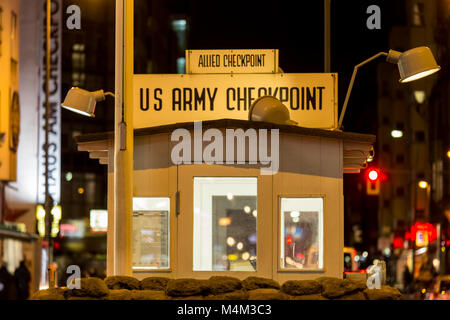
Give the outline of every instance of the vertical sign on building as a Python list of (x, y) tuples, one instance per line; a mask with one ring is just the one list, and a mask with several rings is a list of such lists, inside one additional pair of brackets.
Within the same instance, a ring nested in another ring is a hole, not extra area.
[[(61, 114), (60, 110), (61, 96), (61, 63), (62, 33), (62, 0), (51, 0), (51, 33), (50, 82), (49, 87), (50, 95), (49, 99), (50, 103), (49, 128), (49, 145), (48, 149), (49, 155), (49, 192), (56, 204), (60, 202), (61, 153), (60, 149), (61, 141)], [(45, 104), (46, 85), (46, 0), (41, 0), (42, 4), (41, 8), (40, 57), (39, 119), (39, 133), (38, 164), (39, 168), (38, 173), (38, 203), (44, 204), (45, 200), (45, 121), (46, 103)]]

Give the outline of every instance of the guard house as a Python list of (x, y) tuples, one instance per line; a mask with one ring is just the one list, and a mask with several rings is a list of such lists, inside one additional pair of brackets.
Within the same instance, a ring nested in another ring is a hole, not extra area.
[[(200, 122), (184, 122), (134, 129), (133, 224), (133, 275), (140, 279), (150, 276), (164, 276), (172, 278), (192, 278), (205, 279), (213, 275), (226, 275), (238, 277), (257, 276), (272, 278), (281, 283), (289, 279), (312, 279), (322, 276), (343, 277), (344, 219), (343, 174), (358, 173), (365, 164), (376, 136), (338, 131), (233, 119), (219, 119)], [(108, 269), (113, 262), (114, 248), (113, 177), (114, 133), (86, 134), (77, 138), (78, 150), (89, 152), (91, 157), (108, 166)], [(217, 148), (211, 153), (213, 139)], [(238, 140), (243, 132), (247, 138)]]
[[(134, 74), (128, 90), (127, 110), (133, 122), (128, 125), (134, 129), (132, 233), (128, 236), (132, 243), (132, 270), (134, 276), (141, 279), (150, 276), (206, 279), (213, 275), (227, 275), (243, 279), (249, 276), (272, 278), (281, 283), (289, 279), (312, 279), (322, 276), (343, 278), (344, 217), (343, 178), (344, 173), (358, 173), (371, 153), (376, 136), (337, 131), (337, 73), (283, 73), (278, 66), (278, 49), (259, 50), (187, 50), (186, 55), (186, 74)], [(114, 133), (101, 133), (78, 136), (78, 150), (89, 152), (91, 157), (108, 166), (108, 205), (107, 270), (114, 270), (115, 261), (123, 252), (116, 251), (121, 244), (114, 245)], [(267, 96), (280, 102), (287, 121), (276, 121), (263, 116), (271, 113), (270, 108), (256, 108), (257, 102)], [(70, 107), (81, 108), (72, 97), (65, 104)], [(92, 101), (97, 100), (98, 92), (84, 93)], [(89, 115), (94, 111), (95, 103), (89, 103)], [(206, 59), (214, 59), (214, 63), (203, 63)], [(259, 61), (254, 64), (242, 62)], [(229, 61), (242, 61), (235, 64)]]

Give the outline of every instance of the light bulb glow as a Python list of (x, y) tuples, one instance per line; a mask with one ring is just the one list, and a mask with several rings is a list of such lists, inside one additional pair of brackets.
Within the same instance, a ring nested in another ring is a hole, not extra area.
[(403, 137), (403, 131), (395, 129), (396, 130), (392, 130), (391, 132), (391, 136), (394, 138), (399, 138)]
[(373, 181), (377, 180), (378, 176), (378, 172), (375, 170), (371, 170), (368, 175), (369, 179)]
[(423, 180), (420, 180), (418, 184), (419, 188), (424, 189), (426, 189), (428, 186), (428, 182)]

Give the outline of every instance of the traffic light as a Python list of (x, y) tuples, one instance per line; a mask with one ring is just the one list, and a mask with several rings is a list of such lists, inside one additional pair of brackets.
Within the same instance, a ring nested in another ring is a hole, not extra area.
[(366, 172), (366, 191), (367, 195), (378, 195), (380, 192), (380, 185), (381, 175), (382, 175), (380, 170), (375, 168), (369, 168)]

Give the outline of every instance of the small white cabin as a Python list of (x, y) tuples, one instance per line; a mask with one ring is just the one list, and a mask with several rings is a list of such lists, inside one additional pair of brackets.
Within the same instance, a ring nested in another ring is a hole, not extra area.
[[(343, 278), (344, 216), (343, 173), (357, 173), (364, 166), (376, 137), (370, 135), (241, 120), (222, 119), (202, 122), (200, 131), (197, 123), (192, 122), (137, 129), (134, 133), (133, 228), (132, 238), (133, 275), (140, 279), (150, 276), (205, 279), (213, 275), (231, 275), (242, 279), (248, 276), (272, 278), (280, 282), (295, 279), (312, 279), (322, 276)], [(79, 136), (77, 140), (79, 151), (90, 151), (90, 158), (97, 158), (108, 167), (108, 238), (107, 268), (113, 265), (114, 257), (114, 234), (113, 191), (114, 151), (113, 132)], [(180, 135), (190, 138), (190, 152), (180, 153)], [(238, 129), (246, 134), (248, 139), (226, 139)], [(217, 148), (212, 152), (212, 141), (222, 148), (222, 154)], [(236, 143), (230, 147), (231, 140)]]

